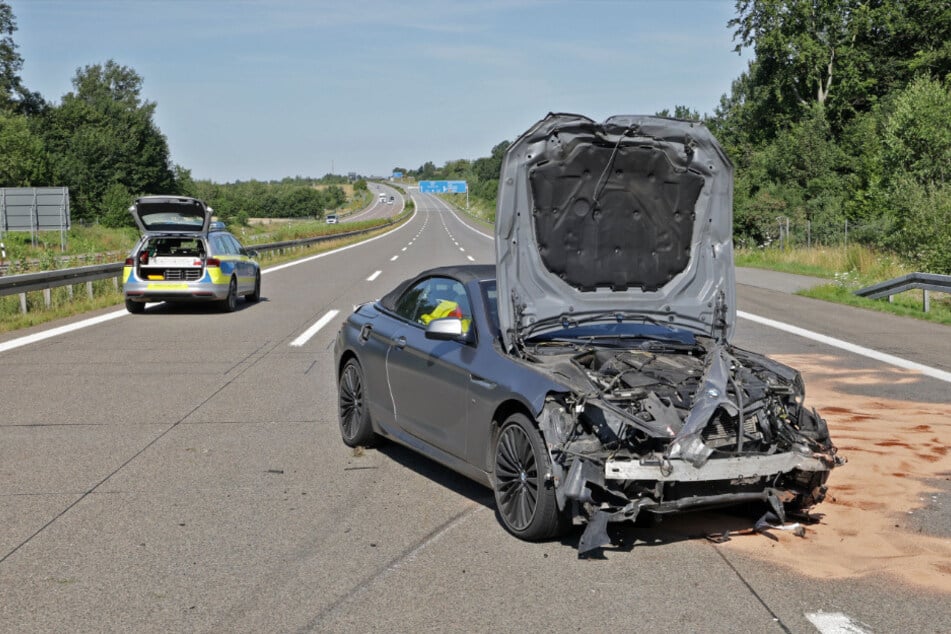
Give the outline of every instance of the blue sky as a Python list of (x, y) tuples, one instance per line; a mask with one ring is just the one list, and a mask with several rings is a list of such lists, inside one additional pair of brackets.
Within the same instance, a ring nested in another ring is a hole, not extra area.
[(218, 181), (279, 179), (285, 176), (320, 176), (329, 172), (386, 175), (395, 165), (414, 169), (429, 159), (440, 166), (448, 160), (487, 156), (495, 143), (516, 137), (550, 111), (579, 113), (600, 120), (614, 114), (651, 113), (680, 104), (711, 113), (732, 82), (746, 67), (746, 59), (733, 52), (732, 32), (725, 25), (735, 12), (732, 0), (482, 1), (454, 2), (169, 0), (11, 0), (19, 30), (13, 35), (24, 61), (21, 75), (25, 85), (55, 103), (69, 90), (77, 67), (112, 60), (135, 69), (144, 78), (143, 97), (157, 103), (156, 122), (168, 139), (173, 161), (192, 170), (193, 176)]

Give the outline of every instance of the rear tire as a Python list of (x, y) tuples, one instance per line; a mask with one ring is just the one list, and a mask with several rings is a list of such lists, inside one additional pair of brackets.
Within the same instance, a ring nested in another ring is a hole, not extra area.
[(237, 307), (237, 283), (236, 278), (232, 277), (229, 285), (229, 289), (227, 297), (222, 303), (222, 310), (225, 312), (234, 312)]
[(353, 447), (361, 446), (368, 447), (374, 446), (378, 438), (372, 427), (369, 415), (366, 399), (366, 388), (362, 368), (357, 360), (353, 358), (347, 361), (340, 375), (338, 386), (338, 413), (340, 429), (343, 442), (348, 446)]
[(145, 310), (146, 306), (144, 302), (137, 302), (126, 298), (125, 302), (125, 306), (128, 312), (132, 314), (142, 314)]
[(257, 271), (255, 279), (255, 283), (253, 292), (245, 297), (247, 302), (254, 303), (258, 302), (261, 297), (261, 275), (260, 271)]
[(503, 424), (495, 450), (495, 496), (498, 512), (504, 527), (515, 536), (530, 541), (548, 539), (562, 534), (565, 526), (563, 515), (558, 508), (553, 484), (549, 476), (551, 470), (550, 459), (539, 431), (525, 415), (517, 413), (510, 416)]

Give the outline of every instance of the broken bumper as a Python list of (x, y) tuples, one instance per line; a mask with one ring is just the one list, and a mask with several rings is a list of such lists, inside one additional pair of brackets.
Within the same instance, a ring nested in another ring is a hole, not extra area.
[(817, 472), (830, 470), (833, 464), (823, 458), (790, 452), (769, 455), (731, 457), (709, 460), (698, 468), (682, 459), (660, 459), (648, 461), (607, 460), (605, 466), (605, 479), (610, 480), (645, 480), (663, 482), (700, 482), (722, 480), (741, 480), (766, 476), (778, 475), (796, 470)]

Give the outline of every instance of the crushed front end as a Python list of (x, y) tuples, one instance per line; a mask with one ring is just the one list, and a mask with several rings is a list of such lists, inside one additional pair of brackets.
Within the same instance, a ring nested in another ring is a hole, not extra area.
[(783, 522), (787, 512), (802, 513), (824, 499), (829, 471), (840, 463), (823, 418), (803, 406), (804, 388), (799, 372), (765, 357), (709, 339), (700, 338), (690, 349), (589, 348), (566, 359), (537, 359), (563, 378), (569, 375), (579, 390), (550, 397), (538, 421), (550, 452), (557, 501), (564, 512), (588, 523), (578, 548), (580, 554), (608, 544), (607, 523), (634, 520), (643, 512), (658, 514), (761, 502)]

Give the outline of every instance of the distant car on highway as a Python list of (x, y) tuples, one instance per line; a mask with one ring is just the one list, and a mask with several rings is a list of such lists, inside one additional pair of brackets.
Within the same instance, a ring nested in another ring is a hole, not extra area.
[(335, 214), (328, 214), (325, 219), (327, 224), (337, 224), (338, 222), (338, 216)]
[(131, 313), (143, 313), (147, 302), (199, 302), (216, 301), (227, 313), (235, 310), (238, 296), (244, 296), (248, 302), (258, 302), (261, 296), (261, 273), (256, 252), (245, 249), (221, 222), (211, 222), (213, 210), (200, 200), (188, 197), (164, 196), (147, 196), (136, 199), (130, 210), (143, 235), (125, 261), (123, 272), (123, 287), (126, 308)]
[(804, 518), (807, 510), (824, 499), (829, 472), (841, 462), (823, 419), (803, 404), (804, 384), (797, 370), (731, 344), (736, 317), (732, 232), (732, 164), (704, 125), (652, 116), (617, 116), (600, 124), (579, 115), (551, 114), (510, 145), (502, 162), (495, 228), (496, 265), (460, 265), (427, 270), (403, 282), (380, 299), (360, 305), (343, 323), (335, 343), (339, 422), (343, 442), (349, 446), (368, 445), (388, 437), (493, 489), (501, 522), (514, 536), (531, 540), (555, 537), (574, 523), (587, 524), (578, 547), (583, 553), (608, 544), (607, 524), (675, 512), (734, 505), (759, 505), (766, 521), (785, 522), (787, 512)]
[(394, 202), (395, 199), (394, 196), (390, 195), (388, 198), (388, 202)]

